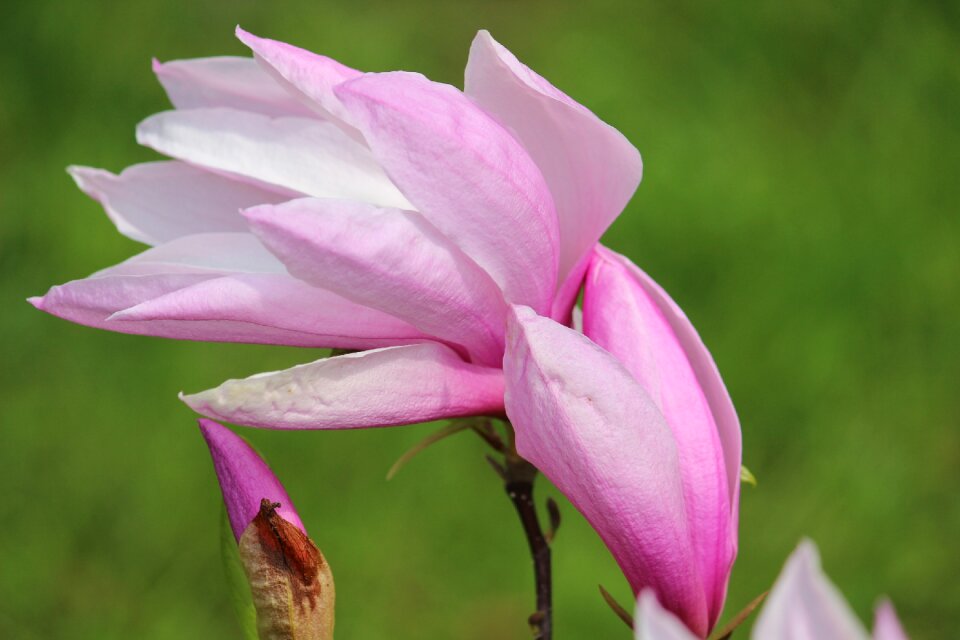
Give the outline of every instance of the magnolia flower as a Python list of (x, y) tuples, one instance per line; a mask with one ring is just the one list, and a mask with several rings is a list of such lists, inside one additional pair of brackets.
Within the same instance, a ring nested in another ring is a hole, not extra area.
[(209, 447), (233, 533), (239, 546), (239, 555), (250, 585), (257, 616), (258, 635), (263, 639), (329, 640), (333, 637), (335, 593), (332, 575), (323, 555), (310, 538), (283, 487), (265, 463), (247, 443), (228, 429), (213, 421), (200, 420), (201, 431)]
[[(753, 628), (751, 636), (754, 640), (867, 640), (869, 636), (839, 592), (822, 570), (818, 552), (813, 543), (804, 541), (791, 555), (767, 598), (766, 603)], [(678, 619), (662, 607), (653, 592), (645, 589), (638, 599), (635, 627), (637, 640), (697, 640)], [(872, 640), (908, 640), (889, 601), (884, 600), (877, 608)]]
[[(479, 32), (471, 48), (464, 92), (411, 73), (363, 73), (298, 48), (237, 31), (257, 59), (215, 58), (158, 64), (154, 68), (177, 109), (150, 117), (137, 127), (138, 140), (175, 160), (137, 165), (118, 175), (84, 167), (70, 170), (82, 189), (101, 202), (121, 232), (155, 247), (93, 276), (57, 287), (32, 302), (39, 308), (75, 322), (123, 332), (188, 339), (251, 342), (357, 350), (353, 353), (239, 380), (182, 399), (208, 417), (269, 429), (371, 428), (471, 415), (506, 415), (515, 426), (518, 452), (542, 470), (590, 520), (612, 551), (635, 591), (648, 586), (694, 631), (705, 636), (720, 615), (735, 548), (741, 438), (736, 416), (712, 360), (684, 315), (661, 289), (626, 259), (596, 244), (636, 189), (643, 169), (639, 153), (621, 134), (522, 64), (485, 32)], [(585, 277), (583, 335), (566, 326)]]
[(238, 37), (253, 50), (256, 59), (216, 58), (157, 63), (154, 68), (176, 109), (151, 116), (137, 127), (137, 141), (175, 159), (136, 165), (117, 175), (98, 169), (71, 167), (70, 172), (82, 190), (101, 202), (121, 233), (155, 247), (124, 262), (30, 300), (39, 308), (72, 321), (117, 331), (185, 339), (250, 342), (362, 350), (404, 344), (404, 359), (430, 361), (446, 372), (450, 357), (472, 364), (500, 367), (507, 303), (523, 304), (564, 321), (569, 316), (592, 247), (623, 208), (641, 180), (640, 154), (621, 134), (528, 69), (483, 31), (472, 44), (464, 92), (413, 73), (362, 73), (324, 57), (238, 30)]

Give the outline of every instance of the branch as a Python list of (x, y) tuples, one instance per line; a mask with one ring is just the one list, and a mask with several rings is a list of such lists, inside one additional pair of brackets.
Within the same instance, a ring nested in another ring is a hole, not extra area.
[(551, 557), (549, 544), (542, 530), (533, 497), (533, 485), (537, 472), (536, 468), (513, 452), (508, 452), (505, 457), (504, 478), (506, 492), (513, 503), (519, 516), (531, 553), (534, 567), (536, 591), (536, 610), (528, 620), (535, 640), (552, 640), (552, 602)]

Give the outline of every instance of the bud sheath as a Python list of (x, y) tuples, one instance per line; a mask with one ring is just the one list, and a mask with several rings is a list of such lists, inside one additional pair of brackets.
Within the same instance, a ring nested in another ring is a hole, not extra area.
[(240, 556), (250, 584), (257, 613), (258, 634), (262, 640), (330, 640), (333, 636), (335, 595), (332, 574), (320, 550), (301, 530), (276, 513), (280, 505), (263, 498), (258, 514), (244, 532), (239, 541)]

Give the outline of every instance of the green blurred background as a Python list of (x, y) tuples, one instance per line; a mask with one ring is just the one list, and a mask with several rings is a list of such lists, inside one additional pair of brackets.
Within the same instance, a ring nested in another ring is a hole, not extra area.
[[(219, 494), (205, 447), (177, 392), (313, 359), (323, 352), (253, 346), (197, 344), (111, 334), (68, 324), (33, 310), (23, 299), (123, 259), (140, 248), (115, 232), (100, 208), (74, 188), (63, 167), (76, 162), (115, 170), (156, 157), (132, 139), (137, 120), (168, 106), (150, 71), (149, 60), (248, 53), (232, 36), (234, 25), (295, 43), (367, 70), (411, 69), (459, 86), (471, 37), (486, 27), (520, 58), (624, 132), (643, 152), (646, 172), (638, 194), (606, 238), (656, 277), (688, 312), (718, 361), (743, 422), (745, 461), (760, 481), (742, 497), (741, 551), (731, 584), (728, 615), (769, 585), (802, 535), (820, 544), (826, 569), (864, 619), (881, 593), (891, 595), (914, 638), (955, 638), (960, 630), (960, 343), (957, 328), (960, 311), (960, 10), (951, 2), (655, 3), (468, 2), (463, 3), (95, 1), (53, 3), (13, 1), (0, 20), (0, 423), (0, 638), (158, 639), (236, 637), (218, 552)], [(481, 444), (466, 434), (435, 446), (388, 484), (383, 475), (393, 460), (433, 426), (349, 433), (289, 433), (243, 430), (275, 466), (337, 574), (339, 637), (349, 640), (523, 638), (533, 595), (527, 552), (509, 503), (483, 460)], [(555, 547), (558, 638), (628, 638), (596, 593), (600, 581), (626, 602), (629, 591), (604, 549), (568, 504), (562, 503), (566, 518)]]

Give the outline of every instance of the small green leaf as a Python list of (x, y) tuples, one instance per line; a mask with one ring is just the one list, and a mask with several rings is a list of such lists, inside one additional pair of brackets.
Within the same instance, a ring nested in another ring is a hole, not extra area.
[(221, 554), (228, 586), (230, 600), (241, 628), (243, 640), (259, 640), (256, 628), (256, 613), (249, 584), (241, 562), (238, 545), (234, 537), (226, 509), (222, 508), (222, 512), (220, 537), (221, 543)]
[(745, 466), (741, 465), (740, 475), (740, 479), (742, 483), (746, 483), (751, 485), (755, 487), (757, 486), (757, 481), (755, 477), (749, 469)]

